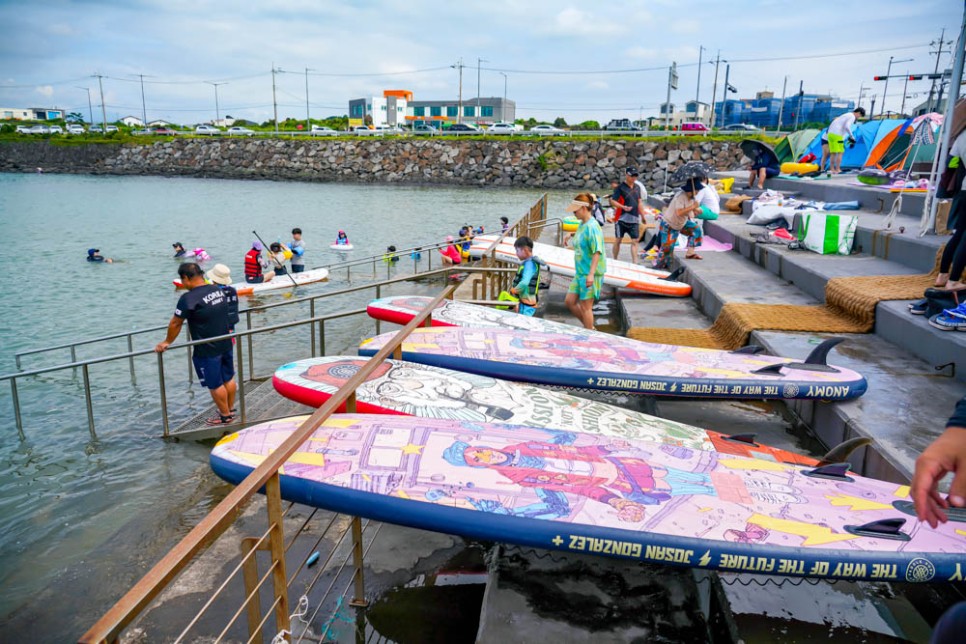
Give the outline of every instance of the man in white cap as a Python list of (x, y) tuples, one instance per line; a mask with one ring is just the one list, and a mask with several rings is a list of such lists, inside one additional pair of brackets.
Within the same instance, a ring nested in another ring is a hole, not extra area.
[(232, 285), (231, 273), (230, 268), (223, 264), (218, 263), (206, 273), (206, 278), (213, 284), (218, 285), (221, 290), (225, 293), (228, 303), (229, 327), (230, 331), (234, 332), (235, 325), (239, 322), (239, 316), (238, 311), (239, 303), (237, 291)]

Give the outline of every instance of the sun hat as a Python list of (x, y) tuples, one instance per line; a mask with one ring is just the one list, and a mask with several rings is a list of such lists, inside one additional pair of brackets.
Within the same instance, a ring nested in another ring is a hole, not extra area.
[(223, 264), (218, 263), (206, 273), (207, 279), (213, 283), (226, 286), (231, 284), (230, 268)]
[(454, 238), (452, 235), (447, 235), (444, 241), (451, 242), (455, 239)]
[(252, 248), (256, 250), (260, 251), (264, 249), (264, 247), (261, 241), (255, 240), (252, 244)]
[(589, 208), (590, 204), (580, 200), (574, 200), (564, 208), (567, 213), (568, 212), (574, 213), (578, 210), (583, 207)]
[(182, 243), (180, 242), (176, 242), (172, 244), (172, 247), (176, 248), (183, 247)]

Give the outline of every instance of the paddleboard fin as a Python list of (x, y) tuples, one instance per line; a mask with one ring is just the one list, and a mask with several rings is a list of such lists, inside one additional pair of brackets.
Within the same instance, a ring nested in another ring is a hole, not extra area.
[(669, 274), (668, 276), (660, 278), (661, 280), (670, 281), (676, 281), (685, 272), (686, 268), (682, 266), (683, 267), (679, 267)]
[(862, 447), (873, 443), (873, 439), (866, 437), (856, 437), (843, 442), (839, 444), (827, 452), (822, 458), (819, 463), (820, 466), (835, 463), (845, 462), (853, 452)]
[(736, 354), (742, 354), (757, 355), (764, 352), (765, 348), (759, 345), (748, 345), (730, 352)]
[(780, 374), (782, 367), (789, 366), (795, 363), (776, 363), (774, 364), (768, 365), (752, 371), (752, 373), (761, 374)]
[(818, 466), (813, 469), (804, 471), (803, 474), (807, 476), (835, 480), (852, 482), (855, 480), (847, 475), (852, 465), (847, 462), (841, 462), (839, 463), (832, 463)]
[[(944, 509), (949, 521), (962, 522), (966, 523), (966, 508), (960, 508), (951, 506)], [(914, 505), (911, 501), (903, 500), (896, 500), (892, 505), (898, 510), (911, 516), (916, 516)]]
[(779, 373), (782, 367), (793, 369), (809, 371), (830, 372), (835, 373), (839, 370), (827, 364), (827, 356), (830, 350), (846, 339), (837, 337), (827, 339), (813, 349), (804, 362), (794, 362), (780, 363), (763, 367), (752, 372), (761, 374), (772, 373)]
[(827, 356), (830, 350), (846, 339), (837, 336), (826, 340), (816, 347), (811, 352), (804, 362), (804, 364), (815, 365), (820, 365), (827, 366)]
[(739, 434), (734, 434), (726, 436), (725, 439), (726, 440), (743, 443), (757, 447), (758, 445), (755, 440), (757, 434), (753, 433), (741, 433)]
[(906, 520), (902, 518), (893, 518), (874, 521), (859, 526), (851, 525), (845, 525), (844, 529), (851, 534), (859, 536), (905, 541), (910, 541), (912, 537), (899, 529), (905, 524)]

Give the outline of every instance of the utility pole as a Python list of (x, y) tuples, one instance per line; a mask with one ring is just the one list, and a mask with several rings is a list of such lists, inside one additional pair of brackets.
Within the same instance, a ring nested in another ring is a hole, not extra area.
[(476, 106), (477, 104), (476, 116), (477, 122), (481, 116), (481, 77), (480, 73), (481, 69), (481, 62), (489, 62), (489, 61), (478, 56), (478, 78), (477, 95)]
[(904, 85), (903, 92), (902, 100), (900, 110), (900, 117), (904, 119), (904, 111), (907, 89), (909, 77), (909, 73), (907, 68), (905, 75)]
[(874, 113), (874, 109), (877, 97), (877, 95), (873, 94), (870, 101), (870, 112), (869, 110), (870, 120)]
[(720, 50), (718, 50), (715, 61), (715, 77), (713, 87), (711, 106), (711, 116), (709, 125), (713, 128), (715, 124), (715, 107), (716, 93), (718, 74), (718, 70), (720, 62)]
[(803, 91), (803, 81), (800, 81), (800, 86), (798, 94), (799, 97), (798, 108), (796, 112), (795, 130), (797, 130), (800, 122), (802, 109), (804, 92)]
[(887, 95), (889, 80), (891, 73), (891, 67), (893, 63), (910, 62), (914, 59), (910, 58), (908, 59), (894, 60), (894, 56), (890, 56), (887, 73), (885, 77), (885, 85), (883, 95), (882, 105), (880, 113), (880, 117), (884, 117), (886, 99)]
[(305, 67), (305, 82), (306, 104), (306, 132), (311, 132), (310, 112), (309, 99), (309, 71), (314, 71), (316, 70)]
[(724, 83), (722, 108), (721, 113), (721, 121), (722, 127), (729, 124), (726, 123), (728, 94), (730, 87), (729, 81), (730, 73), (730, 63), (726, 65), (726, 74)]
[(699, 48), (699, 58), (698, 67), (697, 82), (695, 102), (695, 120), (697, 120), (697, 114), (698, 106), (700, 95), (701, 73), (701, 68), (703, 60), (702, 58), (705, 47), (701, 46)]
[(99, 74), (94, 75), (98, 80), (100, 93), (102, 112), (102, 133), (106, 135), (106, 108), (104, 102), (103, 86), (102, 81), (103, 75)]
[(787, 74), (784, 78), (782, 94), (776, 131), (776, 134), (781, 131), (784, 105), (786, 96), (787, 84), (788, 77)]
[(458, 106), (457, 123), (462, 123), (463, 102), (462, 101), (462, 81), (463, 59), (461, 57), (456, 64), (451, 66), (453, 68), (457, 68), (459, 72)]
[(503, 102), (501, 112), (501, 121), (507, 122), (506, 116), (507, 100), (507, 74), (503, 72), (499, 72), (504, 78), (504, 89)]
[[(943, 27), (939, 41), (932, 41), (929, 45), (938, 45), (938, 50), (929, 54), (936, 54), (936, 62), (934, 70), (934, 75), (937, 74), (944, 45), (953, 45), (952, 41), (944, 41), (944, 36), (945, 28)], [(932, 109), (932, 101), (936, 86), (936, 79), (934, 78), (931, 83), (926, 112), (936, 111)], [(938, 108), (938, 101), (937, 102), (937, 110)]]
[(220, 121), (220, 114), (218, 96), (218, 86), (221, 85), (227, 84), (227, 82), (220, 82), (204, 81), (204, 82), (213, 86), (214, 88), (215, 101), (216, 111), (216, 118), (213, 124), (217, 127), (217, 122)]
[(670, 101), (672, 89), (677, 89), (678, 81), (678, 76), (676, 68), (676, 62), (672, 62), (672, 65), (669, 67), (667, 93), (667, 99), (665, 105), (665, 131), (670, 131), (670, 122), (671, 106)]
[(90, 92), (90, 88), (75, 86), (75, 88), (79, 89), (86, 90), (88, 98), (89, 105), (90, 123), (92, 126), (93, 122), (93, 116), (91, 96)]
[[(860, 88), (856, 105), (856, 107), (860, 107), (866, 92), (866, 88), (864, 86), (864, 81), (860, 84)], [(871, 112), (870, 115), (871, 118)]]
[(273, 61), (272, 66), (272, 83), (273, 101), (274, 123), (274, 130), (277, 135), (279, 131), (278, 118), (277, 108), (276, 91), (276, 81), (275, 76), (277, 71)]
[(144, 89), (144, 74), (137, 74), (140, 79), (140, 83), (142, 102), (142, 115), (143, 127), (147, 127), (146, 110), (145, 96)]

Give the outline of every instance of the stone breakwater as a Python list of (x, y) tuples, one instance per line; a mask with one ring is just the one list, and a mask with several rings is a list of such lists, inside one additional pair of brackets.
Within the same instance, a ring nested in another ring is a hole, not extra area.
[(52, 145), (47, 142), (20, 142), (0, 145), (0, 171), (25, 172), (37, 171), (105, 174), (167, 175), (301, 181), (537, 187), (603, 190), (622, 176), (625, 166), (636, 165), (649, 189), (663, 185), (665, 168), (672, 170), (689, 160), (703, 161), (720, 170), (736, 169), (745, 161), (736, 140), (710, 140), (699, 137), (659, 141), (644, 139), (608, 140), (532, 140), (332, 139), (327, 140), (251, 139), (179, 139), (151, 144)]

